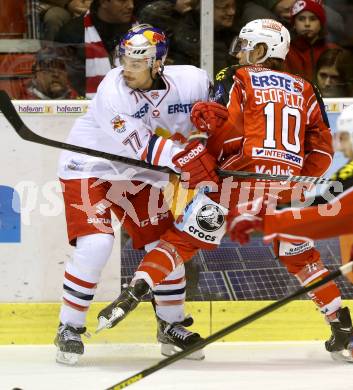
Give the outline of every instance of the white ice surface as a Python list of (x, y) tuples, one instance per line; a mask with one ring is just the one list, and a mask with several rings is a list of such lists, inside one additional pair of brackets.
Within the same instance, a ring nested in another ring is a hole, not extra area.
[[(180, 389), (185, 390), (234, 390), (353, 390), (353, 364), (333, 362), (324, 348), (322, 342), (297, 342), (295, 343), (217, 343), (206, 348), (206, 360), (199, 362), (185, 360), (178, 362), (151, 375), (128, 387), (132, 390)], [(77, 367), (69, 367), (56, 364), (54, 360), (55, 350), (54, 346), (0, 346), (0, 390), (9, 390), (17, 387), (24, 390), (103, 390), (155, 363), (160, 359), (159, 346), (150, 344), (136, 344), (108, 345), (87, 345), (85, 354)]]

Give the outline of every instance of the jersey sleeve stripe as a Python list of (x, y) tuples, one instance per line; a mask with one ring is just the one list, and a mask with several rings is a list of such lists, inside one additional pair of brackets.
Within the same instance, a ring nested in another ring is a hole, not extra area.
[(317, 96), (313, 93), (309, 98), (307, 101), (306, 105), (309, 106), (316, 97)]
[(238, 141), (244, 138), (242, 137), (235, 137), (237, 138), (232, 138), (225, 141), (224, 140), (224, 144), (230, 143), (236, 141)]
[(155, 156), (153, 160), (153, 165), (158, 165), (161, 154), (164, 147), (166, 143), (166, 139), (162, 138), (159, 144), (157, 151), (156, 150)]
[(313, 149), (311, 152), (311, 153), (315, 152), (323, 154), (329, 158), (330, 162), (327, 167), (326, 171), (321, 174), (324, 175), (328, 172), (328, 171), (332, 163), (333, 159), (332, 155), (331, 155), (328, 153), (322, 150), (317, 149)]
[(306, 241), (310, 240), (310, 237), (302, 236), (301, 235), (287, 234), (279, 232), (275, 232), (277, 233), (274, 233), (262, 236), (265, 243), (271, 242), (273, 239), (277, 238), (293, 242), (298, 242), (298, 240), (302, 241)]
[(327, 127), (330, 128), (330, 124), (328, 120), (327, 114), (325, 109), (325, 105), (322, 98), (321, 94), (318, 88), (315, 84), (312, 84), (314, 93), (315, 93), (316, 97), (321, 113), (323, 120)]
[(151, 139), (149, 141), (148, 145), (148, 149), (147, 153), (146, 160), (148, 163), (152, 164), (153, 152), (154, 147), (157, 141), (160, 137), (156, 135), (152, 135)]
[(307, 124), (311, 123), (310, 122), (310, 118), (313, 111), (317, 105), (317, 101), (315, 101), (311, 106), (307, 113)]
[(141, 156), (141, 160), (146, 161), (146, 159), (148, 151), (148, 145), (147, 145), (143, 152)]

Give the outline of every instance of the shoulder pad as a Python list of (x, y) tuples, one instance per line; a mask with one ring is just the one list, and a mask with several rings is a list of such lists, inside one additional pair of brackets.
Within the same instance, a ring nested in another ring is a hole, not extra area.
[(353, 179), (353, 160), (352, 160), (348, 162), (342, 167), (332, 176), (332, 180), (345, 181), (349, 179)]
[(223, 81), (227, 79), (233, 80), (233, 76), (234, 76), (236, 72), (240, 67), (239, 65), (232, 65), (234, 66), (227, 67), (221, 70), (216, 74), (215, 79), (217, 81)]

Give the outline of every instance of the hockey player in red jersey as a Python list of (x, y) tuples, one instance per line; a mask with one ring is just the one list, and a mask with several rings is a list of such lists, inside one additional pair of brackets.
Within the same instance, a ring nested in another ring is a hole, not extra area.
[[(251, 233), (255, 231), (263, 232), (265, 241), (269, 242), (276, 239), (300, 242), (304, 242), (311, 239), (321, 239), (353, 233), (353, 110), (353, 105), (344, 109), (337, 121), (337, 130), (334, 143), (336, 151), (341, 151), (349, 161), (332, 176), (333, 186), (329, 186), (323, 194), (310, 199), (305, 203), (311, 205), (304, 208), (293, 205), (282, 206), (277, 210), (273, 201), (259, 199), (256, 205), (253, 203), (246, 206), (248, 213), (240, 212), (239, 207), (231, 209), (228, 215), (227, 229), (232, 239), (244, 243), (248, 242)], [(336, 359), (343, 359), (353, 362), (352, 351), (353, 347), (352, 324), (348, 309), (344, 308), (339, 311), (339, 321), (331, 321), (332, 336), (326, 343), (326, 347)]]
[[(301, 209), (299, 205), (283, 205), (278, 210), (266, 200), (263, 204), (258, 203), (256, 212), (246, 215), (239, 213), (239, 209), (232, 209), (229, 214), (228, 221), (228, 229), (233, 239), (243, 243), (247, 242), (252, 231), (258, 230), (263, 232), (265, 241), (269, 242), (277, 238), (290, 241), (295, 240), (299, 242), (310, 239), (323, 239), (340, 235), (353, 233), (353, 225), (352, 220), (353, 210), (353, 113), (353, 105), (344, 109), (337, 120), (337, 130), (334, 143), (337, 151), (342, 151), (349, 161), (332, 176), (332, 181), (336, 182), (335, 187), (330, 187), (321, 195), (307, 201), (311, 205)], [(271, 212), (266, 213), (267, 207), (271, 207)]]
[[(276, 22), (263, 20), (251, 22), (242, 29), (240, 36), (234, 46), (238, 45), (237, 57), (241, 65), (247, 65), (233, 70), (233, 82), (230, 93), (228, 105), (229, 119), (222, 129), (224, 136), (224, 146), (218, 146), (225, 159), (221, 165), (222, 169), (241, 170), (262, 173), (296, 175), (321, 176), (329, 168), (332, 158), (331, 134), (322, 101), (314, 86), (301, 78), (279, 71), (282, 65), (276, 58), (276, 51), (283, 60), (284, 48), (281, 55), (281, 41), (272, 47), (272, 51), (264, 51), (262, 42), (266, 42), (266, 35), (273, 35), (279, 27)], [(304, 286), (320, 278), (328, 272), (311, 240), (305, 240), (300, 243), (275, 239), (274, 245), (276, 253), (287, 268)], [(340, 292), (334, 282), (312, 292), (309, 297), (315, 302), (331, 324), (346, 323), (346, 317), (350, 318), (348, 308), (342, 309)], [(278, 184), (271, 183), (268, 190), (283, 202), (301, 198), (302, 185), (295, 186), (287, 191), (278, 191)], [(216, 87), (215, 98), (222, 100), (227, 99), (227, 77), (231, 71), (224, 70), (219, 76), (219, 83)], [(211, 151), (220, 140), (217, 126), (213, 135), (209, 128)], [(342, 344), (334, 345), (335, 338), (326, 341), (326, 349), (331, 352), (341, 348)], [(210, 116), (206, 106), (201, 105), (199, 112), (194, 109), (197, 120), (203, 119), (205, 113)], [(251, 200), (257, 199), (256, 190), (260, 187), (255, 185)], [(256, 54), (263, 57), (260, 64), (256, 58)], [(248, 199), (240, 196), (238, 201), (242, 203)], [(232, 132), (232, 141), (226, 131)], [(234, 200), (231, 205), (236, 205), (238, 200)], [(266, 55), (271, 56), (266, 62)]]
[[(289, 48), (290, 38), (288, 30), (277, 21), (260, 19), (250, 22), (243, 28), (235, 45), (241, 67), (233, 69), (230, 92), (221, 86), (216, 91), (216, 97), (229, 94), (228, 110), (215, 103), (199, 102), (193, 107), (192, 114), (193, 123), (202, 131), (206, 131), (208, 135), (207, 150), (219, 160), (221, 169), (243, 170), (266, 173), (320, 176), (328, 169), (332, 160), (331, 134), (322, 103), (315, 88), (308, 82), (299, 77), (280, 71)], [(225, 218), (228, 209), (245, 200), (255, 199), (267, 191), (274, 192), (284, 201), (294, 196), (301, 197), (297, 188), (274, 185), (266, 183), (236, 182), (225, 179), (220, 183), (218, 192), (209, 192), (204, 185), (196, 196), (188, 205), (182, 218), (162, 236), (156, 249), (147, 254), (137, 269), (129, 291), (119, 297), (99, 314), (99, 328), (114, 326), (136, 307), (143, 294), (151, 287), (157, 284), (181, 262), (188, 261), (199, 248), (212, 249), (219, 244), (225, 232)], [(295, 275), (304, 286), (328, 272), (311, 240), (299, 245), (280, 241), (275, 244), (279, 258), (286, 266), (289, 272)], [(339, 321), (341, 302), (340, 293), (335, 283), (331, 284), (313, 292), (311, 297), (325, 315), (329, 322)], [(188, 161), (184, 153), (180, 153), (174, 161)]]

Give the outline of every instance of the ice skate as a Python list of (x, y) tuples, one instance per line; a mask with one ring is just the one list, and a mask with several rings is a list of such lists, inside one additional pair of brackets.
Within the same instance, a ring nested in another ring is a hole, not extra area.
[(148, 293), (149, 289), (149, 285), (145, 281), (141, 279), (142, 280), (137, 280), (134, 286), (130, 286), (121, 293), (118, 298), (105, 308), (99, 312), (98, 317), (98, 324), (96, 332), (97, 333), (104, 329), (111, 328), (115, 326), (127, 316), (131, 311), (135, 309), (140, 301), (144, 295)]
[(338, 309), (337, 318), (339, 322), (330, 322), (332, 334), (329, 340), (328, 339), (325, 343), (326, 350), (330, 352), (333, 359), (336, 360), (349, 362), (353, 363), (353, 331), (351, 318), (349, 310), (347, 307)]
[[(181, 322), (171, 324), (157, 317), (157, 338), (161, 345), (161, 354), (165, 356), (171, 356), (178, 352), (187, 348), (204, 339), (198, 334), (184, 328), (193, 325), (193, 320), (191, 317), (187, 317)], [(200, 349), (185, 357), (186, 359), (195, 360), (203, 360), (205, 357), (204, 353), (202, 349)]]
[(84, 345), (81, 339), (81, 335), (87, 331), (85, 327), (78, 328), (65, 324), (60, 323), (54, 342), (57, 348), (56, 362), (69, 365), (75, 365), (78, 361), (80, 357), (84, 352)]

